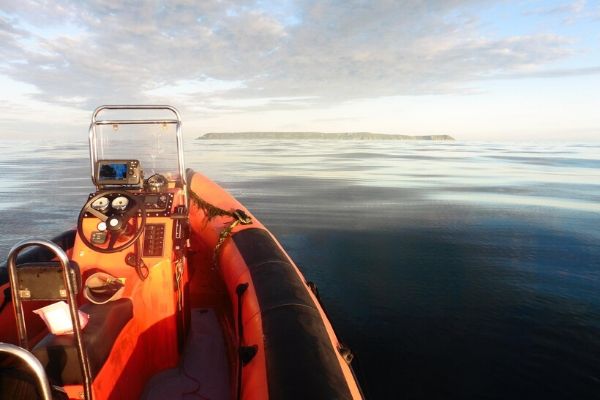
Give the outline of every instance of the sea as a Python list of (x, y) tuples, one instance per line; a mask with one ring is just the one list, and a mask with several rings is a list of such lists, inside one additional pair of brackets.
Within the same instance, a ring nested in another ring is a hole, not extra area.
[[(382, 141), (261, 141), (190, 140), (186, 141), (186, 165), (222, 184), (273, 232), (309, 280), (316, 283), (339, 338), (353, 351), (355, 371), (367, 399), (600, 399), (600, 144)], [(91, 189), (87, 142), (0, 141), (0, 259), (5, 259), (9, 248), (19, 240), (34, 237), (49, 238), (74, 226), (80, 208)]]

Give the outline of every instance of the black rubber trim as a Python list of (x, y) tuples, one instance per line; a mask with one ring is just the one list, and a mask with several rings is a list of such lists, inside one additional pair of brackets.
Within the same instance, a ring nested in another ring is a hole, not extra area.
[[(51, 261), (54, 257), (54, 255), (51, 251), (44, 247), (36, 246), (22, 252), (17, 257), (16, 263), (18, 265), (26, 263), (34, 263)], [(68, 230), (50, 240), (58, 245), (63, 249), (66, 251), (74, 246), (76, 231), (74, 230)], [(6, 261), (4, 261), (0, 266), (0, 286), (8, 282), (8, 277)]]
[(191, 168), (187, 168), (186, 171), (186, 179), (188, 187), (192, 186), (191, 185), (192, 180), (195, 173), (195, 171)]
[(288, 259), (265, 229), (254, 228), (245, 230), (234, 235), (233, 239), (241, 255), (248, 266), (261, 311), (268, 384), (270, 399), (352, 399), (351, 393), (338, 360), (335, 349), (330, 342), (324, 323), (318, 310), (301, 279)]

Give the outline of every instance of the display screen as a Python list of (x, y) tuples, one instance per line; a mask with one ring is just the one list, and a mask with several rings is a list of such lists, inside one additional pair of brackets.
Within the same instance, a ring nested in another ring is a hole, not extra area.
[(127, 163), (109, 163), (101, 165), (99, 172), (99, 180), (126, 180), (127, 177), (128, 165)]

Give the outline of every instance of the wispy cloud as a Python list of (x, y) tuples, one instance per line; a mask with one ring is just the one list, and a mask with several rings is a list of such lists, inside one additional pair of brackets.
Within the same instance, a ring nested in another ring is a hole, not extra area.
[(591, 75), (600, 75), (600, 66), (593, 66), (595, 67), (573, 68), (551, 69), (538, 70), (500, 75), (495, 76), (494, 79), (520, 79), (543, 78), (552, 78), (575, 77)]
[(33, 85), (37, 90), (35, 98), (42, 101), (87, 109), (104, 102), (148, 102), (176, 96), (188, 106), (210, 110), (245, 101), (249, 107), (290, 107), (311, 104), (333, 104), (346, 100), (381, 96), (468, 92), (477, 80), (494, 76), (511, 76), (524, 69), (533, 68), (563, 59), (570, 54), (570, 41), (558, 35), (544, 34), (498, 37), (482, 37), (478, 20), (470, 10), (487, 2), (462, 0), (402, 1), (286, 1), (275, 6), (258, 1), (175, 1), (163, 4), (152, 1), (128, 3), (117, 1), (66, 2), (60, 5), (24, 0), (3, 5), (0, 17), (0, 72), (15, 80)]
[(595, 20), (600, 18), (600, 5), (595, 2), (589, 2), (585, 0), (576, 0), (545, 6), (540, 6), (529, 9), (525, 11), (525, 15), (546, 16), (558, 16), (562, 18), (563, 23), (571, 24), (581, 19), (588, 19)]
[(525, 12), (530, 15), (539, 15), (562, 14), (581, 14), (585, 10), (587, 1), (585, 0), (577, 0), (573, 1), (565, 2), (548, 6), (538, 6)]

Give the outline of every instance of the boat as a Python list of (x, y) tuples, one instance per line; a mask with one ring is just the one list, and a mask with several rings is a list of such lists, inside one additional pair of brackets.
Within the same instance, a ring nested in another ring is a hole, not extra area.
[(316, 285), (307, 280), (270, 231), (247, 209), (220, 186), (200, 173), (185, 168), (180, 113), (173, 107), (107, 105), (94, 110), (89, 130), (90, 169), (94, 191), (81, 200), (83, 204), (74, 228), (51, 239), (27, 238), (13, 246), (0, 272), (0, 398), (5, 399), (324, 399), (357, 399), (364, 398), (352, 367), (352, 352), (338, 339), (319, 297)]

